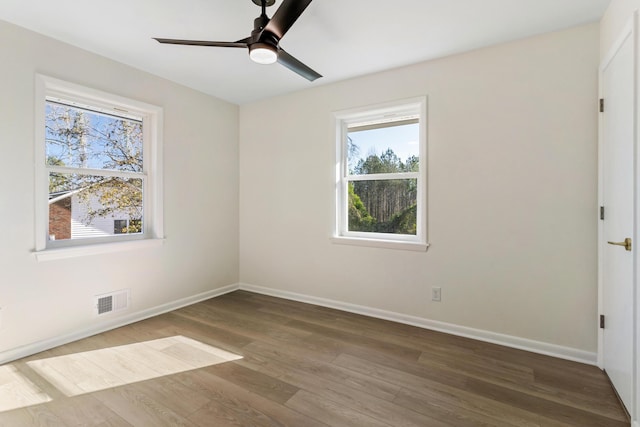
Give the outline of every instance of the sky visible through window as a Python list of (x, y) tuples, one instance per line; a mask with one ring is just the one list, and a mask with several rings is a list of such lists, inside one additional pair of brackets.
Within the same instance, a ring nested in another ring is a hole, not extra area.
[(350, 167), (355, 166), (360, 159), (365, 159), (371, 155), (380, 155), (390, 149), (395, 153), (402, 162), (406, 162), (407, 159), (412, 156), (419, 157), (419, 123), (411, 124), (352, 132), (351, 130), (348, 135), (352, 143), (359, 148), (356, 156), (350, 160)]
[(123, 170), (139, 172), (138, 162), (124, 158), (132, 156), (142, 158), (142, 121), (120, 117), (48, 101), (46, 105), (46, 149), (47, 163), (51, 165), (81, 168)]

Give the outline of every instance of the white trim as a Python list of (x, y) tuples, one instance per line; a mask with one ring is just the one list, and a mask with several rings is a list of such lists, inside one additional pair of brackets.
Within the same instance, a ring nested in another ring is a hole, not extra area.
[(421, 175), (419, 172), (407, 172), (405, 173), (384, 173), (364, 175), (347, 175), (344, 179), (348, 181), (366, 181), (389, 180), (398, 180), (415, 179), (419, 179)]
[(108, 321), (102, 322), (98, 325), (83, 330), (57, 337), (40, 341), (16, 348), (0, 352), (0, 364), (6, 363), (97, 334), (175, 310), (180, 308), (226, 294), (240, 289), (260, 294), (327, 307), (427, 329), (505, 346), (587, 364), (594, 365), (596, 361), (595, 353), (517, 337), (427, 319), (328, 299), (242, 283), (223, 287), (147, 309)]
[(47, 89), (46, 77), (36, 74), (34, 91), (35, 97), (35, 116), (34, 120), (35, 126), (35, 151), (34, 162), (35, 175), (34, 204), (35, 208), (34, 217), (35, 243), (35, 250), (45, 250), (47, 243), (49, 209), (48, 198), (48, 182), (49, 178), (47, 170), (44, 166), (46, 163), (46, 152), (45, 143), (46, 133), (45, 104)]
[(118, 242), (91, 244), (80, 246), (74, 246), (36, 251), (32, 252), (39, 262), (65, 259), (79, 257), (132, 250), (136, 250), (162, 246), (165, 239), (138, 239), (136, 240), (129, 240)]
[[(640, 135), (638, 127), (640, 120), (639, 96), (640, 68), (638, 62), (639, 58), (640, 38), (638, 27), (638, 10), (636, 10), (620, 32), (617, 38), (601, 62), (599, 69), (599, 99), (604, 97), (602, 84), (604, 71), (609, 65), (625, 42), (631, 37), (634, 48), (634, 137), (634, 219), (632, 239), (636, 242), (640, 242), (640, 232), (637, 214), (640, 208)], [(627, 408), (632, 418), (634, 427), (640, 427), (640, 368), (638, 360), (640, 353), (640, 294), (638, 290), (639, 282), (640, 251), (634, 250), (633, 271), (633, 287), (635, 294), (633, 298), (633, 333), (632, 356), (633, 364), (632, 368), (633, 374), (630, 408)], [(597, 317), (603, 313), (603, 247), (605, 243), (603, 223), (598, 219), (598, 308)], [(599, 127), (598, 140), (598, 206), (603, 206), (603, 146), (604, 142), (603, 127), (603, 115), (599, 113), (598, 122)], [(597, 326), (597, 366), (604, 370), (604, 331)]]
[[(620, 34), (611, 47), (609, 51), (604, 57), (599, 67), (599, 81), (598, 98), (602, 99), (604, 95), (602, 85), (604, 69), (608, 66), (624, 43), (633, 33), (634, 27), (634, 19), (631, 19), (622, 30)], [(603, 297), (603, 291), (602, 287), (603, 279), (603, 263), (602, 265), (603, 255), (602, 251), (604, 239), (604, 231), (603, 224), (598, 215), (598, 309), (597, 318), (603, 311), (602, 301)], [(600, 112), (598, 115), (598, 207), (603, 205), (603, 178), (602, 173), (604, 165), (603, 164), (603, 116)], [(603, 370), (603, 330), (599, 328), (599, 320), (597, 328), (598, 332), (598, 348), (597, 352), (598, 356), (598, 366)]]
[[(638, 213), (640, 208), (640, 130), (638, 127), (640, 123), (640, 103), (639, 99), (640, 93), (640, 42), (639, 19), (639, 11), (635, 10), (632, 16), (632, 28), (634, 48), (634, 108), (635, 112), (634, 121), (634, 184), (635, 188), (634, 195), (634, 233), (633, 238), (636, 242), (640, 242), (640, 223), (638, 217)], [(636, 250), (634, 253), (633, 302), (633, 332), (634, 345), (632, 347), (632, 358), (633, 362), (632, 367), (633, 372), (632, 385), (631, 408), (628, 408), (632, 420), (636, 420), (636, 425), (640, 420), (640, 362), (638, 359), (640, 356), (640, 292), (638, 288), (640, 284), (640, 274), (639, 270), (640, 262), (640, 251)]]
[[(333, 112), (332, 116), (332, 125), (335, 130), (335, 174), (333, 206), (333, 225), (331, 241), (335, 243), (374, 247), (425, 251), (428, 246), (427, 226), (428, 196), (427, 113), (427, 96), (417, 97)], [(346, 152), (348, 125), (364, 121), (382, 121), (389, 120), (389, 115), (400, 116), (404, 115), (419, 116), (419, 172), (415, 173), (382, 174), (368, 175), (349, 175), (347, 171)], [(381, 179), (417, 179), (417, 226), (416, 235), (397, 235), (382, 233), (348, 231), (347, 227), (348, 221), (347, 202), (348, 196), (347, 187), (349, 182)]]
[(612, 45), (606, 55), (602, 59), (600, 67), (600, 71), (607, 67), (614, 58), (618, 51), (624, 44), (627, 38), (634, 33), (634, 31), (636, 16), (638, 12), (636, 11), (622, 29), (619, 34), (617, 38)]
[[(601, 112), (598, 115), (598, 198), (597, 205), (598, 205), (596, 221), (597, 221), (598, 234), (597, 253), (598, 259), (597, 282), (597, 302), (596, 325), (594, 325), (597, 329), (597, 365), (600, 369), (604, 369), (604, 359), (603, 346), (604, 338), (603, 331), (599, 326), (599, 318), (603, 311), (603, 252), (604, 231), (603, 222), (600, 218), (599, 209), (603, 206), (604, 202), (603, 194), (604, 188), (602, 173), (604, 165), (603, 130), (603, 118)], [(603, 68), (602, 64), (599, 69), (598, 84), (598, 99), (602, 99), (603, 95), (603, 89), (602, 85), (603, 77)]]
[(472, 339), (559, 358), (591, 365), (596, 365), (596, 353), (558, 345), (467, 327), (389, 311), (344, 302), (253, 285), (240, 282), (239, 289), (280, 298), (312, 304), (391, 321)]
[[(68, 247), (85, 248), (94, 242), (79, 240), (61, 242), (57, 241), (48, 241), (48, 188), (49, 170), (70, 173), (78, 168), (46, 167), (45, 126), (45, 119), (44, 115), (47, 97), (72, 101), (79, 106), (90, 106), (107, 111), (115, 111), (120, 116), (134, 116), (143, 122), (143, 152), (145, 156), (142, 173), (103, 171), (95, 171), (91, 169), (82, 169), (82, 173), (90, 174), (94, 173), (101, 176), (127, 176), (139, 178), (143, 181), (144, 240), (164, 239), (163, 216), (163, 109), (158, 106), (75, 84), (37, 73), (35, 79), (35, 215), (35, 251), (48, 251), (53, 248)], [(116, 241), (113, 236), (100, 238), (100, 241), (109, 244)], [(65, 253), (84, 255), (88, 251), (68, 251)], [(46, 255), (42, 258), (55, 259)], [(90, 249), (90, 253), (99, 253)], [(117, 247), (127, 249), (122, 245)]]
[(50, 172), (56, 172), (70, 174), (82, 174), (99, 176), (106, 177), (124, 177), (141, 179), (145, 176), (138, 172), (118, 171), (103, 169), (79, 168), (71, 167), (67, 167), (53, 166), (49, 165), (46, 169)]
[(7, 363), (25, 357), (62, 345), (133, 323), (175, 310), (190, 305), (229, 293), (239, 289), (238, 283), (220, 288), (170, 302), (165, 304), (113, 319), (79, 331), (49, 339), (47, 339), (9, 350), (0, 352), (0, 364)]
[(430, 244), (413, 242), (409, 241), (372, 239), (370, 238), (363, 238), (347, 236), (332, 236), (331, 241), (336, 244), (355, 246), (361, 246), (377, 248), (407, 250), (412, 251), (425, 252), (428, 248)]

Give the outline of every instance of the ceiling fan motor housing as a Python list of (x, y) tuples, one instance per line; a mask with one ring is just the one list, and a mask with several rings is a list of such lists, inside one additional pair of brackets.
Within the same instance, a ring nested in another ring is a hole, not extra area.
[(248, 44), (250, 58), (255, 62), (262, 64), (270, 64), (276, 62), (278, 58), (278, 47), (279, 39), (269, 31), (264, 31), (265, 26), (269, 23), (269, 18), (264, 14), (263, 14), (254, 20), (254, 29), (251, 34), (251, 40)]

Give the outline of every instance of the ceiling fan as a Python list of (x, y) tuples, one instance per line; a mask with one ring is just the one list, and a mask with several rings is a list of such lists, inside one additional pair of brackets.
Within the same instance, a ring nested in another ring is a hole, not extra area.
[(262, 11), (260, 16), (254, 20), (254, 28), (249, 37), (233, 42), (226, 42), (153, 38), (159, 42), (165, 44), (244, 48), (248, 48), (250, 57), (255, 62), (263, 64), (270, 64), (276, 61), (308, 80), (312, 81), (323, 76), (318, 73), (295, 58), (280, 47), (280, 40), (291, 27), (311, 2), (313, 0), (284, 0), (270, 19), (266, 14), (266, 8), (274, 4), (276, 0), (252, 0), (256, 5), (261, 6)]

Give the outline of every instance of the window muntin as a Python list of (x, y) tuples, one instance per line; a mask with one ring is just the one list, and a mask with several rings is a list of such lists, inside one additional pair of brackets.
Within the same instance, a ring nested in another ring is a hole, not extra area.
[(336, 226), (334, 235), (341, 244), (344, 239), (354, 239), (365, 244), (377, 241), (411, 243), (426, 247), (426, 98), (420, 98), (407, 101), (336, 113), (337, 148)]
[[(36, 252), (49, 249), (116, 241), (162, 238), (162, 167), (161, 136), (162, 110), (158, 107), (37, 74), (36, 84)], [(115, 220), (126, 220), (128, 225), (116, 231)], [(75, 251), (69, 255), (82, 255)], [(105, 251), (114, 250), (105, 246)]]

